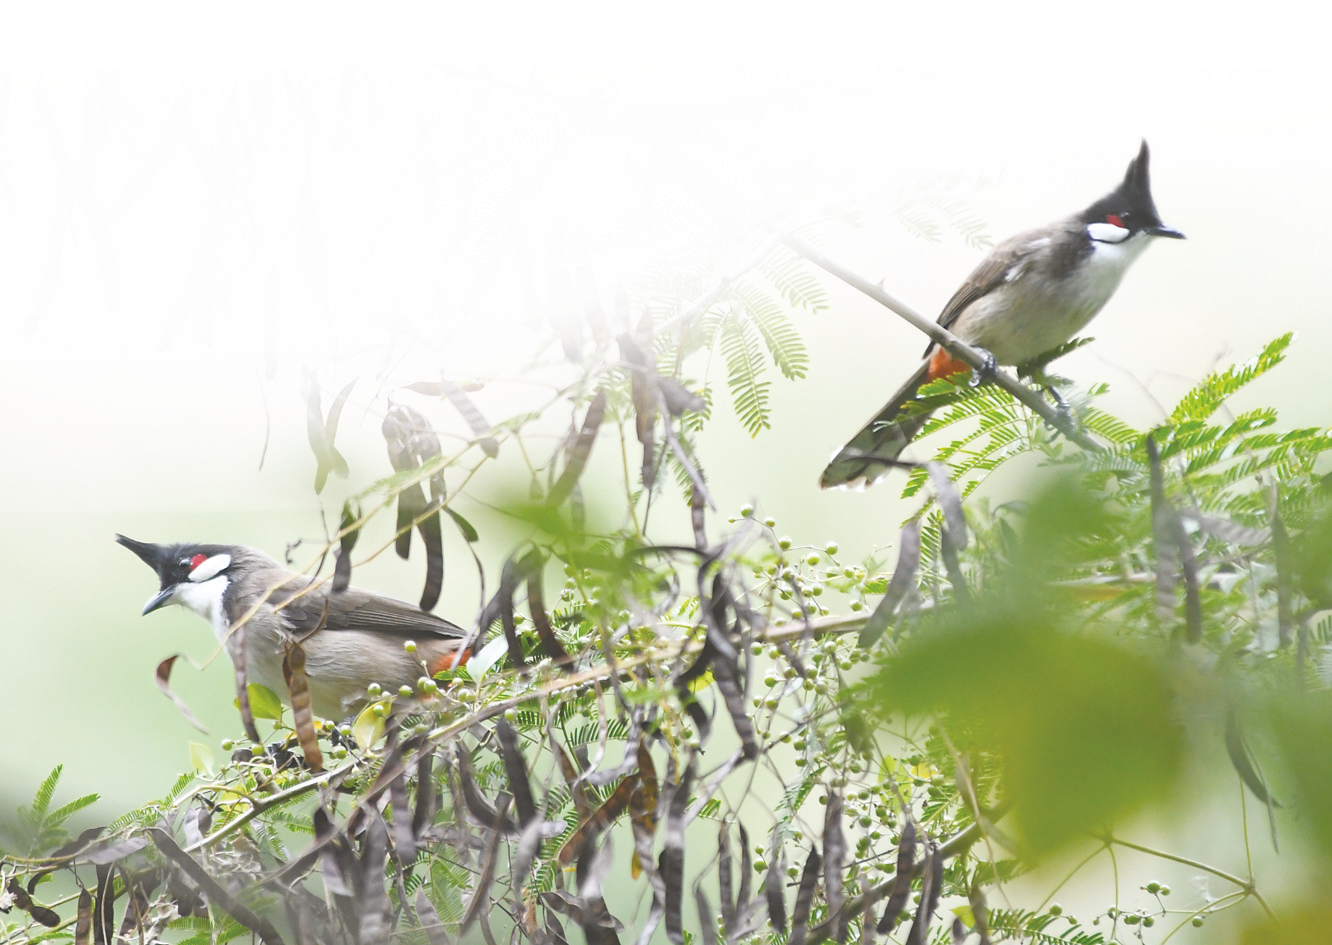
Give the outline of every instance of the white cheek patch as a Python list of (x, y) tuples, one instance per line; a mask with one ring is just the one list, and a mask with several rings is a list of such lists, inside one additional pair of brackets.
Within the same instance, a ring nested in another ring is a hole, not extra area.
[(189, 573), (189, 581), (197, 583), (207, 581), (216, 576), (230, 565), (232, 556), (222, 553), (210, 557), (202, 562)]
[(1107, 243), (1120, 243), (1130, 236), (1131, 231), (1127, 228), (1106, 222), (1090, 223), (1086, 228), (1089, 238), (1095, 241)]

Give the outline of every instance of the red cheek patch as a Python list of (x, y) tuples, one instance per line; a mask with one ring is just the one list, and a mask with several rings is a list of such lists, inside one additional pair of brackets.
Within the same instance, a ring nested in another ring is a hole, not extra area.
[(1118, 215), (1113, 214), (1109, 214), (1106, 219), (1106, 222), (1114, 226), (1123, 227), (1122, 221)]
[(191, 571), (195, 569), (207, 559), (205, 555), (201, 554), (196, 554), (190, 558), (190, 567)]

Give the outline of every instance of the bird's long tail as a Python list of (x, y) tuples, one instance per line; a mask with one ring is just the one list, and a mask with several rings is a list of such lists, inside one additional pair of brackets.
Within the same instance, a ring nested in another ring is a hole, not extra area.
[(916, 398), (919, 388), (930, 380), (931, 364), (927, 360), (875, 417), (838, 451), (820, 477), (820, 488), (871, 484), (893, 468), (882, 460), (896, 459), (929, 419), (930, 413), (915, 413), (905, 417), (901, 416), (904, 407)]

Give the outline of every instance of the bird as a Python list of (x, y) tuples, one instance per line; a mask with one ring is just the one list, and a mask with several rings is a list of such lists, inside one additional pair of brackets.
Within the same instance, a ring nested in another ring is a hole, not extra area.
[[(1014, 236), (997, 245), (976, 267), (943, 308), (937, 322), (965, 342), (983, 350), (991, 374), (996, 364), (1028, 365), (1068, 341), (1091, 321), (1115, 292), (1126, 270), (1154, 238), (1184, 239), (1184, 234), (1162, 223), (1154, 203), (1149, 181), (1149, 149), (1145, 139), (1118, 186), (1081, 212)], [(836, 453), (820, 477), (820, 488), (871, 485), (885, 474), (929, 418), (929, 411), (905, 411), (925, 383), (970, 369), (934, 342), (929, 345), (920, 366), (880, 411)]]
[[(288, 701), (289, 689), (283, 673), (284, 658), (298, 642), (305, 655), (305, 670), (314, 715), (335, 721), (346, 718), (371, 701), (367, 693), (373, 683), (390, 692), (405, 685), (416, 689), (419, 680), (451, 667), (469, 632), (415, 605), (353, 587), (334, 591), (330, 581), (316, 584), (310, 576), (287, 570), (261, 551), (241, 545), (142, 542), (117, 534), (116, 539), (156, 572), (161, 586), (142, 609), (143, 616), (173, 603), (187, 608), (207, 621), (235, 665), (242, 645), (234, 627), (253, 608), (254, 614), (243, 624), (246, 681), (264, 685)], [(466, 650), (457, 660), (461, 663), (470, 655)]]

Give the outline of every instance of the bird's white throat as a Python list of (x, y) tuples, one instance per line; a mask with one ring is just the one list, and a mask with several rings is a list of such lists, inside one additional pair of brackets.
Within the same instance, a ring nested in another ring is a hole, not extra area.
[(226, 643), (230, 626), (223, 604), (223, 596), (229, 583), (227, 576), (218, 576), (198, 583), (186, 582), (177, 585), (172, 597), (172, 602), (188, 608), (208, 622), (219, 642)]

